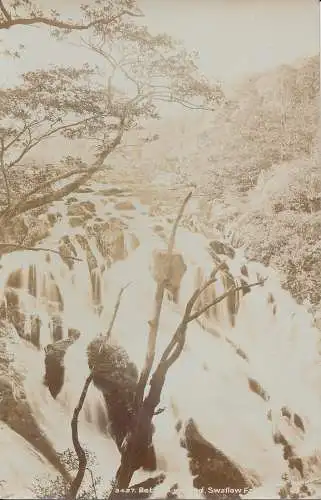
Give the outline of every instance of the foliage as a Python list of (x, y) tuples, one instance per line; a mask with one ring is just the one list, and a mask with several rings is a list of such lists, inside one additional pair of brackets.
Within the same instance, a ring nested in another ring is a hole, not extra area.
[[(213, 109), (224, 100), (224, 96), (220, 87), (207, 81), (197, 70), (194, 54), (190, 54), (167, 34), (151, 35), (145, 26), (137, 23), (136, 18), (140, 13), (132, 0), (119, 0), (115, 2), (96, 0), (94, 6), (82, 5), (83, 24), (72, 23), (67, 27), (59, 21), (60, 14), (51, 10), (49, 17), (28, 0), (11, 2), (9, 11), (0, 4), (3, 19), (2, 28), (20, 24), (41, 23), (57, 27), (63, 35), (86, 24), (87, 37), (81, 37), (81, 47), (100, 56), (105, 69), (103, 72), (84, 64), (82, 69), (55, 67), (47, 71), (39, 70), (24, 74), (20, 84), (14, 88), (2, 89), (0, 95), (0, 168), (5, 187), (7, 207), (2, 214), (7, 219), (25, 211), (61, 198), (79, 186), (102, 168), (105, 160), (121, 143), (126, 132), (142, 128), (146, 122), (160, 117), (160, 104), (165, 102), (193, 109)], [(13, 196), (9, 169), (22, 163), (30, 151), (58, 134), (67, 140), (85, 139), (93, 144), (96, 154), (94, 164), (79, 166), (69, 160), (69, 172), (65, 161), (59, 179), (68, 180), (70, 184), (61, 189), (56, 189), (54, 176), (48, 170), (48, 178), (43, 186), (36, 186), (18, 199)], [(41, 197), (50, 187), (57, 195)], [(39, 199), (34, 199), (36, 193)]]
[[(54, 479), (41, 477), (36, 478), (33, 485), (33, 490), (35, 497), (40, 499), (47, 498), (51, 498), (55, 499), (60, 498), (65, 498), (68, 490), (69, 486), (62, 476), (58, 476)], [(97, 498), (97, 487), (101, 482), (101, 477), (95, 477), (93, 472), (96, 462), (95, 455), (86, 450), (85, 452), (87, 460), (87, 471), (88, 475), (87, 480), (83, 485), (77, 497), (79, 499)], [(73, 474), (77, 471), (78, 465), (77, 456), (73, 450), (68, 449), (63, 452), (58, 454), (62, 464), (64, 465), (67, 471)]]

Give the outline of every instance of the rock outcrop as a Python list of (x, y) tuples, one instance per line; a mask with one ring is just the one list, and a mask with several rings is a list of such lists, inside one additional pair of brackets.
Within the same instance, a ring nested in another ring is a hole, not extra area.
[[(120, 451), (124, 439), (130, 429), (135, 416), (134, 401), (138, 378), (138, 372), (136, 367), (129, 359), (128, 355), (122, 347), (115, 345), (108, 344), (103, 337), (99, 337), (90, 343), (88, 347), (88, 363), (93, 375), (93, 380), (96, 387), (102, 391), (106, 404), (109, 420), (109, 430)], [(139, 463), (136, 464), (137, 468), (142, 467), (147, 470), (156, 470), (156, 460), (154, 448), (150, 443), (153, 431), (153, 425), (151, 428), (146, 430), (146, 443), (142, 443), (142, 449), (139, 450)]]

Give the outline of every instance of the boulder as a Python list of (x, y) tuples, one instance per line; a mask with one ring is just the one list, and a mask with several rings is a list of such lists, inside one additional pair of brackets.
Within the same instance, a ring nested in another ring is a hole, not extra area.
[[(125, 350), (118, 345), (107, 343), (104, 337), (98, 337), (88, 345), (88, 361), (89, 367), (92, 371), (94, 384), (103, 394), (106, 404), (110, 424), (109, 430), (120, 451), (124, 439), (131, 428), (135, 414), (134, 401), (139, 374), (135, 365), (130, 360)], [(149, 429), (144, 429), (144, 435), (141, 441), (141, 446), (135, 455), (135, 466), (138, 468), (142, 467), (146, 470), (156, 470), (156, 458), (154, 449), (151, 442), (154, 429), (152, 423)]]
[(69, 236), (65, 236), (60, 239), (59, 244), (59, 251), (62, 259), (70, 269), (73, 269), (74, 263), (72, 257), (77, 257), (77, 252), (74, 246), (71, 241)]
[(216, 254), (220, 255), (224, 255), (232, 259), (235, 257), (235, 250), (229, 245), (218, 240), (212, 240), (210, 243), (210, 250)]
[(136, 210), (136, 208), (131, 201), (127, 200), (128, 201), (124, 201), (116, 203), (115, 206), (116, 209), (119, 210), (123, 211), (124, 210)]
[(160, 285), (165, 279), (166, 283), (166, 289), (172, 294), (174, 303), (178, 301), (178, 298), (181, 281), (187, 269), (187, 267), (181, 254), (173, 252), (171, 260), (170, 268), (169, 279), (166, 279), (167, 272), (168, 268), (168, 255), (167, 250), (156, 250), (153, 252), (152, 259), (151, 272), (154, 279)]
[(125, 236), (124, 232), (127, 228), (124, 222), (115, 218), (111, 218), (109, 221), (102, 224), (94, 224), (91, 231), (95, 238), (97, 247), (101, 254), (107, 261), (112, 262), (125, 259), (127, 256), (127, 251), (125, 241)]
[(87, 221), (92, 218), (96, 215), (96, 208), (94, 203), (90, 201), (81, 201), (83, 202), (71, 203), (68, 207), (67, 214), (70, 219), (70, 223), (80, 220), (83, 225)]
[(70, 337), (65, 339), (64, 339), (48, 345), (45, 350), (45, 370), (44, 383), (48, 388), (53, 398), (55, 399), (61, 390), (63, 386), (64, 380), (64, 374), (65, 370), (64, 365), (64, 357), (68, 348), (75, 342), (75, 338)]
[(86, 251), (86, 258), (89, 270), (91, 272), (98, 267), (98, 263), (96, 258), (92, 251), (88, 241), (86, 237), (78, 233), (75, 237), (82, 249)]
[[(206, 488), (228, 488), (232, 489), (245, 488), (250, 486), (250, 482), (245, 473), (233, 460), (228, 457), (220, 450), (203, 438), (192, 418), (187, 424), (185, 428), (185, 442), (183, 443), (187, 450), (190, 461), (190, 467), (191, 473), (195, 476), (194, 481), (194, 487), (199, 489), (203, 487)], [(239, 493), (229, 493), (225, 494), (205, 493), (207, 497), (216, 498), (220, 500), (231, 498), (239, 497)]]

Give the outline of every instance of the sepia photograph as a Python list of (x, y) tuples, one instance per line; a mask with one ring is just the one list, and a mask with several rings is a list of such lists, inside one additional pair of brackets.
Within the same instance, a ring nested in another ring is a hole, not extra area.
[(320, 1), (313, 0), (0, 0), (0, 499), (118, 500), (146, 499), (240, 500), (321, 499), (321, 193), (320, 116)]

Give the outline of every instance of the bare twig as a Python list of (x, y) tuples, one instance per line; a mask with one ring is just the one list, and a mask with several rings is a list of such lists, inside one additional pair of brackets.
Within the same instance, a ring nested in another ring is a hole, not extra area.
[(112, 318), (108, 329), (106, 335), (106, 341), (110, 340), (111, 335), (112, 331), (117, 315), (118, 311), (120, 306), (121, 300), (122, 295), (128, 286), (132, 283), (128, 283), (127, 285), (122, 288), (121, 289), (118, 295), (117, 301), (115, 306)]

